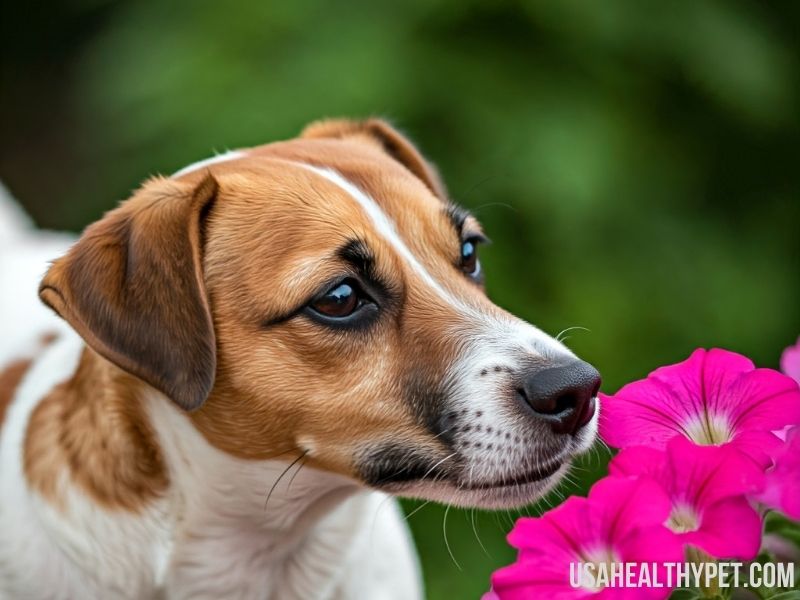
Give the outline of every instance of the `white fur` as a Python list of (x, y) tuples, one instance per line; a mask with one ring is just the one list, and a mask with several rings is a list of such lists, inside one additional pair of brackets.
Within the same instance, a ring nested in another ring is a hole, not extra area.
[(169, 598), (350, 598), (415, 598), (419, 596), (419, 573), (408, 533), (400, 518), (396, 501), (380, 493), (365, 490), (348, 478), (319, 471), (298, 463), (286, 470), (294, 457), (270, 461), (238, 460), (210, 446), (184, 416), (159, 394), (153, 394), (148, 407), (169, 463), (182, 465), (172, 473), (171, 512), (178, 520), (166, 581)]
[(228, 151), (194, 163), (187, 166), (174, 173), (171, 177), (176, 178), (208, 166), (219, 163), (235, 160), (244, 156), (245, 152), (233, 150), (235, 151)]
[(397, 252), (409, 265), (433, 292), (446, 302), (463, 312), (476, 316), (475, 311), (460, 300), (456, 298), (431, 276), (425, 268), (413, 254), (399, 235), (394, 224), (373, 199), (354, 184), (333, 169), (323, 168), (301, 163), (303, 167), (323, 177), (344, 191), (357, 202), (369, 218), (379, 235), (389, 242)]

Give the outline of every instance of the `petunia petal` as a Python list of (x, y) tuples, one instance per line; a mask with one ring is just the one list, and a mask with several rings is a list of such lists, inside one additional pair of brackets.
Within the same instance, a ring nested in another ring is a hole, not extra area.
[(534, 557), (545, 555), (555, 561), (571, 562), (580, 558), (580, 541), (586, 537), (590, 520), (588, 512), (588, 500), (582, 497), (572, 496), (560, 505), (538, 518), (520, 518), (508, 536), (509, 543), (520, 551), (520, 559), (527, 559), (529, 554)]
[(730, 384), (716, 401), (730, 420), (730, 426), (735, 432), (753, 430), (777, 430), (785, 426), (800, 424), (800, 387), (792, 378), (770, 369), (756, 369), (739, 377)]
[(788, 432), (786, 441), (775, 455), (775, 466), (765, 474), (766, 483), (765, 488), (756, 498), (761, 502), (772, 508), (777, 509), (793, 519), (800, 519), (800, 427), (795, 427)]
[[(609, 474), (613, 476), (638, 476), (647, 475), (658, 481), (663, 480), (667, 457), (665, 451), (643, 446), (633, 446), (622, 450), (609, 462)], [(684, 439), (682, 436), (675, 436)]]
[(491, 578), (492, 590), (500, 600), (524, 600), (541, 597), (554, 598), (565, 600), (576, 600), (589, 597), (590, 592), (584, 589), (571, 587), (569, 577), (569, 563), (557, 562), (544, 557), (537, 561), (518, 562), (495, 571)]
[(701, 364), (701, 372), (699, 396), (704, 412), (727, 414), (727, 410), (731, 403), (737, 402), (727, 396), (727, 390), (745, 374), (753, 371), (756, 367), (749, 358), (733, 352), (717, 348), (713, 348), (707, 351)]
[(626, 561), (642, 563), (647, 562), (677, 562), (682, 560), (684, 555), (683, 543), (678, 536), (664, 527), (659, 526), (641, 530), (635, 535), (630, 536), (618, 543), (619, 552), (625, 556)]
[(780, 448), (782, 444), (782, 440), (774, 432), (764, 431), (744, 431), (737, 434), (729, 445), (751, 460), (763, 470), (769, 467), (773, 464), (773, 456)]
[(670, 513), (670, 502), (662, 488), (654, 480), (647, 478), (636, 479), (632, 478), (607, 477), (594, 484), (588, 495), (589, 508), (596, 537), (614, 545), (618, 540), (626, 538), (638, 529), (660, 525), (665, 522)]
[(673, 501), (682, 500), (689, 502), (694, 510), (701, 513), (721, 499), (749, 494), (761, 489), (765, 483), (761, 468), (730, 445), (718, 446), (699, 446), (679, 436), (669, 442), (667, 450), (668, 469), (662, 484), (666, 487)]
[(742, 374), (752, 371), (755, 367), (751, 360), (739, 354), (721, 349), (715, 348), (709, 350), (699, 349), (695, 350), (686, 361), (678, 364), (660, 368), (653, 372), (649, 377), (670, 387), (682, 399), (683, 413), (687, 416), (695, 415), (700, 416), (717, 409), (716, 402), (720, 390), (724, 390)]
[[(683, 562), (684, 548), (680, 537), (663, 527), (654, 527), (642, 530), (622, 541), (618, 545), (619, 553), (624, 555), (626, 561), (640, 563), (656, 563), (656, 574), (658, 581), (665, 585), (667, 581), (667, 570), (663, 563), (672, 563)], [(641, 597), (654, 598), (663, 598), (669, 595), (670, 588), (640, 588)]]
[(682, 399), (670, 386), (652, 379), (645, 379), (628, 384), (613, 395), (599, 394), (602, 408), (600, 413), (599, 430), (601, 438), (612, 447), (621, 448), (634, 445), (641, 445), (656, 448), (664, 448), (668, 440), (678, 434), (689, 436), (688, 431), (684, 427), (686, 416), (686, 410)]
[(734, 558), (744, 560), (754, 559), (758, 553), (761, 539), (762, 523), (758, 514), (744, 496), (724, 499), (706, 508), (703, 512), (701, 526), (697, 531), (681, 534), (683, 541), (702, 549), (712, 556), (718, 558)]

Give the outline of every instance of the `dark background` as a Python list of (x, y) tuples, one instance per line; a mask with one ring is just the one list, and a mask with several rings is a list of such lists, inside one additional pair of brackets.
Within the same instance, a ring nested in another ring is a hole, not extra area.
[[(403, 3), (235, 0), (60, 1), (3, 3), (0, 177), (43, 227), (77, 231), (114, 205), (151, 173), (168, 173), (217, 151), (295, 136), (306, 122), (327, 116), (387, 116), (414, 138), (441, 170), (454, 197), (477, 213), (495, 243), (482, 253), (490, 293), (498, 303), (554, 334), (573, 325), (568, 345), (602, 369), (606, 393), (660, 365), (684, 359), (696, 346), (719, 346), (745, 353), (764, 366), (776, 366), (780, 351), (800, 334), (800, 59), (800, 3), (624, 0), (539, 2), (409, 1)], [(517, 513), (469, 512), (428, 504), (411, 516), (431, 598), (470, 598), (487, 589), (489, 572), (514, 558), (503, 539)], [(589, 455), (559, 494), (579, 492), (603, 470), (607, 452)], [(559, 500), (557, 495), (525, 511), (532, 514)]]

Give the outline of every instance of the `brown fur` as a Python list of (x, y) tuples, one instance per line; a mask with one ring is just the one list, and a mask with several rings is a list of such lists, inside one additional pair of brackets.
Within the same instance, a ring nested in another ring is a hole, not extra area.
[(57, 505), (63, 505), (60, 488), (66, 476), (97, 502), (107, 508), (137, 511), (146, 503), (163, 493), (168, 483), (168, 477), (159, 448), (138, 397), (143, 384), (130, 375), (115, 367), (87, 348), (82, 355), (78, 369), (71, 379), (55, 387), (37, 406), (31, 416), (24, 446), (24, 469), (31, 487)]
[[(88, 352), (75, 379), (59, 387), (36, 409), (26, 444), (26, 473), (44, 494), (55, 494), (54, 466), (65, 463), (81, 486), (105, 505), (132, 509), (160, 492), (167, 483), (160, 457), (134, 393), (142, 384), (107, 361), (142, 379), (187, 409), (196, 428), (218, 449), (246, 459), (263, 459), (307, 451), (309, 465), (354, 476), (354, 457), (369, 442), (398, 441), (445, 456), (444, 440), (432, 434), (425, 403), (433, 389), (425, 383), (441, 381), (458, 348), (465, 317), (429, 290), (389, 243), (376, 233), (366, 214), (342, 190), (300, 166), (296, 161), (335, 169), (372, 196), (395, 223), (404, 240), (430, 273), (455, 295), (487, 312), (498, 310), (458, 269), (460, 241), (445, 211), (446, 193), (434, 170), (406, 139), (381, 121), (327, 122), (308, 128), (306, 138), (254, 148), (235, 161), (218, 163), (171, 180), (157, 179), (147, 183), (134, 197), (90, 228), (65, 258), (58, 260), (42, 282), (41, 298), (68, 320), (100, 356)], [(368, 332), (331, 331), (302, 317), (271, 323), (308, 300), (327, 281), (349, 269), (334, 252), (353, 237), (363, 241), (375, 255), (375, 268), (392, 287), (394, 304), (384, 307), (386, 314)], [(132, 465), (121, 479), (115, 470), (125, 463)], [(473, 219), (467, 227), (480, 232)], [(410, 397), (409, 388), (423, 391)]]
[[(0, 430), (4, 421), (5, 414), (10, 406), (12, 400), (22, 379), (34, 360), (31, 358), (19, 358), (5, 365), (0, 372)], [(44, 350), (58, 339), (57, 333), (51, 332), (45, 332), (39, 339), (38, 350)]]
[(0, 373), (0, 430), (4, 421), (5, 414), (14, 396), (20, 382), (30, 366), (32, 361), (29, 359), (19, 359), (8, 364)]
[(374, 118), (363, 121), (356, 121), (336, 119), (316, 122), (308, 126), (302, 133), (301, 137), (311, 139), (345, 139), (376, 142), (391, 157), (406, 168), (417, 177), (438, 197), (443, 200), (447, 199), (446, 189), (437, 170), (430, 162), (425, 160), (412, 143), (405, 137), (383, 120)]
[(195, 408), (204, 401), (213, 384), (215, 365), (214, 335), (201, 270), (200, 220), (217, 191), (216, 181), (210, 177), (191, 187), (172, 180), (156, 179), (147, 182), (134, 198), (89, 227), (65, 257), (58, 259), (46, 275), (40, 286), (41, 299), (68, 321), (98, 353), (164, 392), (185, 409)]

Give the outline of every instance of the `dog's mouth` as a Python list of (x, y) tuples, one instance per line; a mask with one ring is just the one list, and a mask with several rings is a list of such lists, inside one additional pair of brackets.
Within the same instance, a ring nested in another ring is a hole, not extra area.
[(525, 472), (508, 476), (489, 482), (472, 482), (464, 484), (458, 487), (467, 490), (479, 490), (498, 489), (512, 487), (517, 487), (536, 482), (540, 482), (549, 478), (558, 472), (564, 464), (564, 460), (555, 460)]

